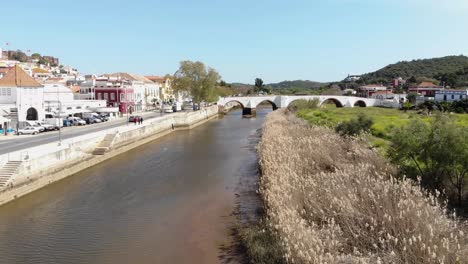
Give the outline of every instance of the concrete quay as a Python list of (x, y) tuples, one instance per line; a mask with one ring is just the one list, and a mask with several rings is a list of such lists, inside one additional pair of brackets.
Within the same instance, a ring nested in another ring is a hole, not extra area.
[(6, 154), (0, 156), (0, 169), (13, 161), (18, 167), (5, 177), (4, 184), (0, 186), (0, 205), (4, 204), (92, 166), (163, 136), (178, 130), (191, 129), (212, 119), (218, 117), (218, 106), (214, 105), (198, 111), (192, 112), (177, 113), (147, 120), (141, 125), (125, 125), (63, 140), (60, 146), (56, 142), (33, 147)]

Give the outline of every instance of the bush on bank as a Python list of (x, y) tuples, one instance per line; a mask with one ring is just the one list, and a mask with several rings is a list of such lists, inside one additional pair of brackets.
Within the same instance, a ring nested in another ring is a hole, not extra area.
[(265, 202), (269, 227), (276, 232), (281, 241), (285, 259), (290, 263), (461, 263), (468, 258), (468, 245), (467, 238), (454, 216), (448, 216), (444, 205), (439, 204), (437, 197), (427, 194), (414, 182), (406, 179), (397, 180), (393, 177), (394, 171), (387, 161), (358, 141), (341, 137), (328, 128), (320, 127), (311, 127), (294, 116), (286, 116), (283, 111), (277, 111), (267, 117), (259, 147), (260, 163), (262, 167), (261, 192)]

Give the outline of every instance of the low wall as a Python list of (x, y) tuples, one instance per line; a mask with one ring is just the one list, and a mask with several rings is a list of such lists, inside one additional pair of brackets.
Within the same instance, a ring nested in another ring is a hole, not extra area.
[[(0, 205), (20, 197), (54, 182), (74, 174), (101, 162), (177, 130), (190, 129), (218, 116), (218, 106), (213, 106), (196, 112), (177, 113), (147, 120), (141, 126), (132, 124), (88, 134), (64, 140), (60, 146), (56, 143), (47, 144), (7, 154), (0, 156), (0, 165), (9, 160), (23, 161), (21, 165), (3, 190), (0, 190)], [(95, 156), (91, 154), (107, 134), (116, 134), (111, 150), (101, 156)]]

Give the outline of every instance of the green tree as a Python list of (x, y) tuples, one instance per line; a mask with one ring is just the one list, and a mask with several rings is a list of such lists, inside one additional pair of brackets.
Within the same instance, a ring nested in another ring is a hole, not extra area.
[(254, 91), (257, 93), (258, 92), (262, 91), (262, 90), (264, 86), (263, 80), (260, 78), (256, 78), (255, 81)]
[(193, 97), (193, 101), (197, 103), (204, 102), (212, 102), (216, 101), (218, 97), (217, 90), (217, 85), (221, 78), (217, 71), (209, 67), (205, 66), (202, 62), (182, 61), (178, 70), (174, 75), (172, 79), (172, 86), (175, 92), (188, 92)]
[(467, 176), (468, 172), (468, 131), (454, 123), (448, 115), (438, 114), (432, 122), (428, 124), (417, 118), (405, 127), (398, 129), (393, 136), (388, 154), (391, 159), (394, 163), (398, 164), (404, 174), (414, 179), (421, 177), (421, 185), (431, 191), (437, 190), (442, 191), (443, 189), (450, 190), (456, 194), (458, 203), (461, 204)]
[(42, 58), (42, 56), (38, 53), (33, 53), (31, 56), (32, 59), (37, 59), (38, 60)]
[(416, 102), (416, 98), (417, 100), (418, 94), (416, 93), (410, 93), (407, 95), (407, 99), (411, 104), (415, 104)]
[(15, 53), (15, 54), (12, 55), (12, 59), (15, 60), (22, 62), (26, 62), (28, 59), (28, 55), (27, 57), (26, 53), (22, 52), (21, 50), (17, 50)]

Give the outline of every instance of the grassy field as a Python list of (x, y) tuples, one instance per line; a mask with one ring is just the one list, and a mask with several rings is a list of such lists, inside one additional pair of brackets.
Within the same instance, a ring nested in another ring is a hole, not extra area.
[[(341, 122), (346, 121), (358, 116), (358, 114), (362, 113), (373, 119), (374, 123), (371, 128), (372, 135), (382, 140), (388, 140), (391, 138), (394, 128), (401, 127), (409, 123), (413, 119), (420, 118), (426, 122), (430, 122), (433, 117), (421, 115), (414, 111), (403, 112), (402, 110), (372, 107), (364, 108), (357, 107), (353, 108), (345, 108), (328, 107), (323, 108), (300, 110), (297, 115), (313, 124), (333, 127)], [(468, 114), (451, 114), (457, 124), (468, 127)]]

